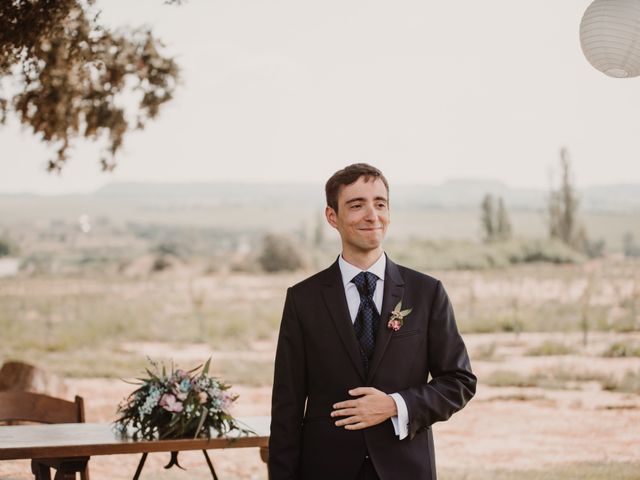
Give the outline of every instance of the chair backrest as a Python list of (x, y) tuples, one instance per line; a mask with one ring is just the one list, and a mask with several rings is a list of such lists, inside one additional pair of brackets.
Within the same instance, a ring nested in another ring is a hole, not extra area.
[(41, 394), (19, 391), (0, 391), (0, 422), (6, 422), (10, 424), (16, 421), (23, 421), (41, 423), (81, 423), (85, 422), (84, 405), (82, 397), (76, 396), (74, 402)]
[(68, 389), (64, 380), (57, 375), (38, 366), (15, 360), (9, 360), (4, 363), (0, 369), (0, 391), (11, 390), (25, 391), (41, 393), (56, 397), (64, 398), (68, 396)]

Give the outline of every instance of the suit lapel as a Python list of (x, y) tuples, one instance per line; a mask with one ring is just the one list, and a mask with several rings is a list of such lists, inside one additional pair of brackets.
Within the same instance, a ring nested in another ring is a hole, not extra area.
[(398, 267), (387, 257), (386, 262), (384, 288), (383, 299), (381, 309), (381, 315), (376, 334), (375, 346), (367, 378), (367, 383), (370, 383), (374, 376), (376, 371), (380, 364), (385, 352), (391, 337), (392, 331), (386, 327), (390, 314), (393, 309), (402, 298), (404, 289), (404, 281), (400, 274)]
[(360, 376), (362, 381), (365, 379), (364, 368), (360, 354), (359, 346), (351, 320), (339, 266), (337, 261), (325, 271), (327, 274), (323, 283), (322, 292), (324, 300), (339, 336), (355, 368)]

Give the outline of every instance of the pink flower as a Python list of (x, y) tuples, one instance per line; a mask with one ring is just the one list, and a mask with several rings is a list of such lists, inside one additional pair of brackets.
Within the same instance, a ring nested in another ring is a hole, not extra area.
[(237, 397), (233, 394), (230, 393), (226, 391), (225, 390), (222, 394), (221, 403), (222, 403), (221, 408), (221, 410), (225, 413), (229, 414), (230, 412), (230, 407)]
[(388, 328), (392, 329), (394, 331), (398, 331), (401, 327), (402, 325), (400, 321), (396, 319), (393, 319), (388, 322)]
[(198, 399), (200, 404), (204, 404), (207, 402), (208, 398), (207, 393), (205, 392), (200, 392), (198, 395)]
[(159, 405), (163, 407), (166, 410), (170, 412), (181, 412), (183, 409), (183, 403), (176, 399), (176, 397), (172, 394), (164, 394), (160, 400)]

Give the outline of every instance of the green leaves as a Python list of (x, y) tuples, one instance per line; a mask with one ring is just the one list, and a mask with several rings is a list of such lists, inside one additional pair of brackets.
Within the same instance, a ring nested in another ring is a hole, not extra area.
[(201, 412), (200, 416), (200, 420), (194, 436), (194, 438), (198, 436), (200, 433), (203, 427), (208, 416), (208, 411), (206, 407), (201, 407), (200, 412)]
[(400, 319), (406, 316), (412, 312), (412, 308), (401, 310), (402, 306), (402, 299), (396, 306), (393, 311), (393, 313), (399, 315)]
[(208, 375), (211, 359), (211, 357), (209, 357), (209, 358), (204, 365), (202, 372), (202, 376), (204, 377)]

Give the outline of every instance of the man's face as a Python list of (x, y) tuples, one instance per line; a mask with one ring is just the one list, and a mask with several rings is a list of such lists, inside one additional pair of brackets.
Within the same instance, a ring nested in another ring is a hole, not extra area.
[(387, 190), (383, 182), (378, 178), (365, 182), (364, 177), (360, 177), (357, 181), (349, 185), (341, 187), (338, 196), (338, 213), (328, 206), (325, 211), (328, 222), (339, 231), (343, 245), (343, 249), (352, 249), (361, 253), (365, 253), (379, 248), (384, 238), (390, 220)]

